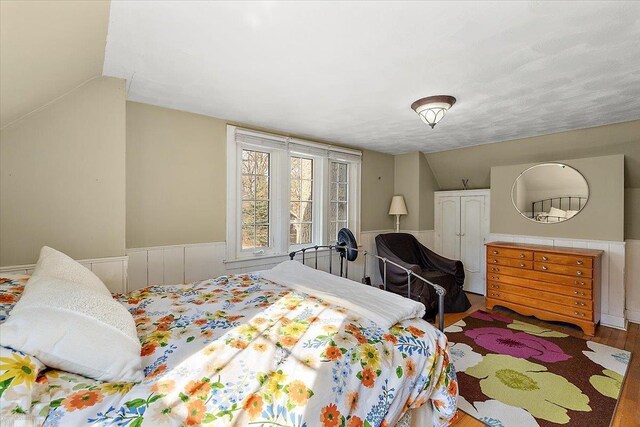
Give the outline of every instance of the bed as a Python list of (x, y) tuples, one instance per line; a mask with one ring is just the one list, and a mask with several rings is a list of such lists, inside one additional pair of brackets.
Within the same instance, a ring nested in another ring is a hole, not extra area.
[[(409, 422), (406, 414), (410, 412), (422, 417), (421, 425), (448, 425), (456, 415), (457, 387), (455, 371), (450, 363), (446, 335), (419, 318), (406, 319), (386, 329), (351, 309), (265, 278), (265, 272), (242, 275), (231, 275), (184, 285), (148, 287), (115, 297), (133, 316), (141, 343), (145, 378), (141, 383), (111, 383), (92, 380), (75, 374), (46, 368), (40, 372), (28, 356), (4, 347), (0, 365), (0, 395), (3, 425), (15, 420), (17, 425), (69, 426), (82, 425), (118, 426), (233, 425), (282, 426), (386, 426)], [(0, 280), (0, 322), (4, 321), (21, 295), (26, 279), (4, 278)], [(306, 278), (316, 282), (326, 280), (328, 274), (309, 269)], [(352, 286), (365, 286), (351, 281)]]

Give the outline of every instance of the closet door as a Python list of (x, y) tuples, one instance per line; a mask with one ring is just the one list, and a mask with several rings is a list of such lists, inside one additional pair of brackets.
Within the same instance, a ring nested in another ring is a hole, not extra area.
[(460, 196), (444, 196), (440, 198), (439, 208), (439, 229), (437, 230), (438, 236), (436, 236), (440, 244), (436, 251), (443, 256), (455, 260), (460, 259)]
[(486, 200), (484, 196), (461, 196), (460, 201), (460, 259), (464, 265), (465, 271), (465, 282), (464, 287), (465, 291), (481, 294), (485, 293), (484, 255), (485, 221), (485, 204)]

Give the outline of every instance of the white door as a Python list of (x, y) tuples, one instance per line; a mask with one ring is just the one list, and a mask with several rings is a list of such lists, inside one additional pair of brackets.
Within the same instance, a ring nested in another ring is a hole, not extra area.
[(484, 253), (484, 229), (485, 207), (485, 196), (461, 196), (460, 201), (460, 257), (465, 269), (465, 277), (464, 290), (470, 292), (481, 294), (485, 294)]
[(436, 251), (441, 255), (448, 258), (456, 260), (460, 259), (460, 197), (455, 196), (451, 197), (440, 197), (439, 216), (440, 226), (438, 239), (440, 243), (440, 247)]

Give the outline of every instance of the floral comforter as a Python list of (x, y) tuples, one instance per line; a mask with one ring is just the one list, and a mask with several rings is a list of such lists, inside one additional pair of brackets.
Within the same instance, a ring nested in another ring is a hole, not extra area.
[[(115, 297), (133, 314), (141, 342), (146, 378), (142, 383), (104, 383), (66, 372), (45, 369), (35, 358), (4, 348), (0, 360), (0, 394), (2, 417), (22, 415), (43, 426), (97, 425), (138, 427), (143, 426), (246, 425), (292, 427), (312, 426), (343, 427), (394, 425), (407, 410), (426, 404), (433, 405), (434, 425), (448, 425), (456, 413), (457, 383), (445, 335), (418, 318), (398, 323), (389, 330), (381, 330), (375, 323), (318, 299), (263, 279), (258, 275), (235, 275), (178, 286), (153, 286)], [(7, 316), (22, 290), (23, 283), (0, 278), (0, 322)]]

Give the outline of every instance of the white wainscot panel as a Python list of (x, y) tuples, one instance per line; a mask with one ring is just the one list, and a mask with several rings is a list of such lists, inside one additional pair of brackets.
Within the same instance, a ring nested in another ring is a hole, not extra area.
[(225, 252), (225, 242), (214, 242), (212, 243), (177, 245), (129, 249), (129, 289), (138, 289), (150, 285), (167, 285), (187, 283), (213, 278), (225, 274), (223, 260)]
[(628, 320), (635, 323), (640, 323), (640, 240), (627, 240), (625, 248), (626, 250), (626, 273), (625, 277), (626, 285), (626, 309)]
[[(127, 279), (128, 259), (127, 255), (122, 257), (113, 257), (83, 260), (77, 261), (90, 270), (100, 278), (109, 290), (113, 293), (123, 293), (127, 291)], [(0, 273), (17, 274), (32, 274), (35, 264), (29, 265), (14, 266), (0, 267)]]
[(626, 330), (627, 324), (625, 308), (625, 288), (629, 285), (625, 285), (625, 242), (603, 241), (576, 239), (552, 239), (533, 236), (491, 234), (488, 241), (505, 241), (517, 243), (536, 244), (544, 244), (556, 247), (582, 248), (597, 249), (604, 251), (602, 258), (600, 309), (601, 319), (600, 323), (605, 326)]

